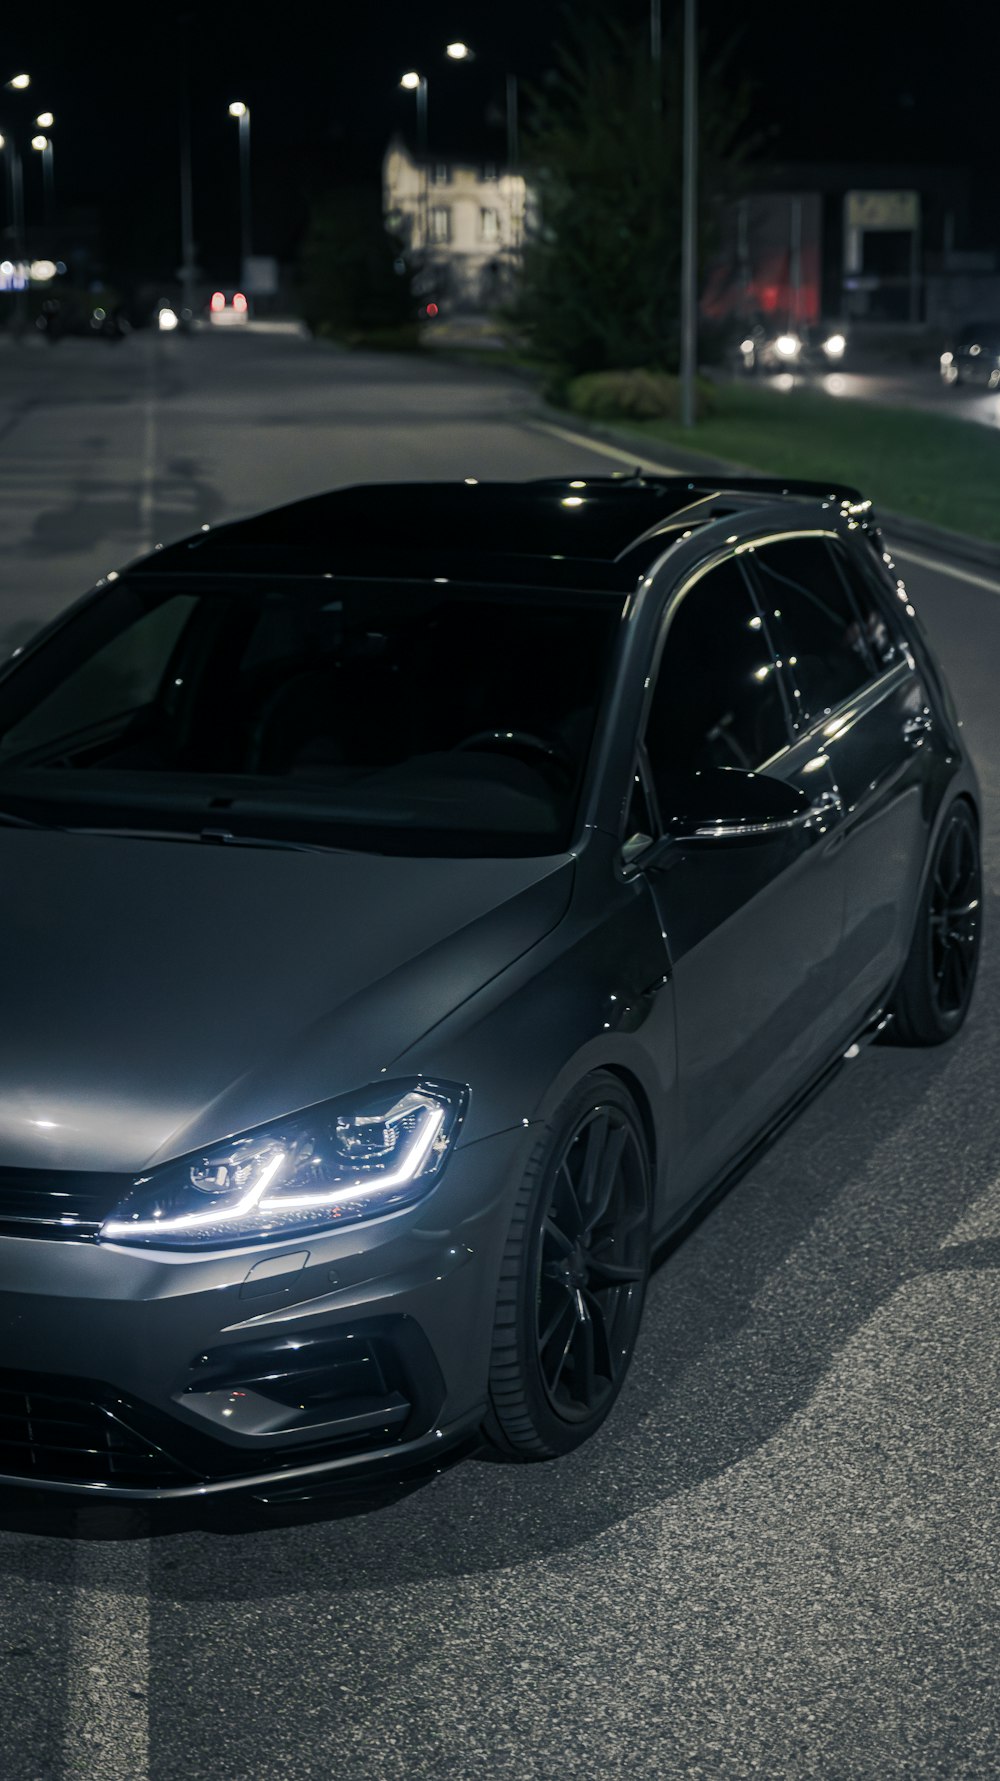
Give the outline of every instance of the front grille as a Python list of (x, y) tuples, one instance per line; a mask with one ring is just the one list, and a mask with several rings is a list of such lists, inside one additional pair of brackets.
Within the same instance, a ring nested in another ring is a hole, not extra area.
[(167, 1456), (156, 1444), (129, 1425), (127, 1408), (98, 1400), (102, 1389), (85, 1382), (0, 1372), (0, 1473), (29, 1480), (154, 1488), (190, 1482), (191, 1473)]
[(94, 1239), (103, 1222), (128, 1191), (132, 1178), (96, 1172), (45, 1170), (27, 1170), (0, 1167), (0, 1234), (76, 1240)]

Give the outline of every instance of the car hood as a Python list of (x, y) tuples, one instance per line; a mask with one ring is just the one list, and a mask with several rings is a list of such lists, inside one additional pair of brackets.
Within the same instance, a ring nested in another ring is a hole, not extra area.
[(5, 955), (0, 994), (0, 1167), (132, 1171), (370, 1082), (463, 1000), (551, 930), (567, 908), (573, 858), (452, 860), (281, 851), (19, 830), (0, 834), (0, 923)]

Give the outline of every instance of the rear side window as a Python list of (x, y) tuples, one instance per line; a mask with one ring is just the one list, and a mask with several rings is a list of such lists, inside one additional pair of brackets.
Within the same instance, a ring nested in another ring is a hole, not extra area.
[(863, 631), (864, 642), (874, 667), (881, 672), (893, 668), (903, 657), (901, 635), (896, 625), (895, 616), (885, 599), (880, 599), (876, 581), (876, 571), (859, 562), (851, 550), (833, 543), (830, 548), (837, 566), (847, 585)]
[(784, 703), (770, 646), (739, 566), (732, 560), (709, 572), (689, 590), (669, 625), (647, 724), (646, 746), (658, 799), (668, 800), (672, 784), (710, 766), (755, 770), (788, 745), (789, 737)]
[(862, 624), (825, 541), (817, 538), (789, 538), (757, 548), (752, 558), (763, 613), (785, 663), (795, 702), (795, 722), (800, 725), (817, 719), (852, 697), (875, 675)]

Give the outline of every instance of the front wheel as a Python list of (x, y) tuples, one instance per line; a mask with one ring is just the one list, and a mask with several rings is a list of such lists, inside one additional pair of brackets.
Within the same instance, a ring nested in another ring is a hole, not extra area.
[(603, 1423), (624, 1381), (639, 1327), (648, 1273), (652, 1208), (652, 1168), (642, 1122), (632, 1096), (614, 1075), (599, 1070), (586, 1077), (563, 1105), (531, 1157), (519, 1189), (501, 1269), (490, 1372), (490, 1409), (485, 1432), (507, 1458), (530, 1460), (553, 1458), (580, 1445)]
[(971, 1000), (977, 970), (982, 928), (982, 874), (978, 827), (971, 807), (958, 799), (946, 814), (934, 850), (922, 895), (910, 952), (891, 1008), (895, 1019), (889, 1035), (901, 1044), (926, 1046), (944, 1043), (957, 1032), (965, 1020)]

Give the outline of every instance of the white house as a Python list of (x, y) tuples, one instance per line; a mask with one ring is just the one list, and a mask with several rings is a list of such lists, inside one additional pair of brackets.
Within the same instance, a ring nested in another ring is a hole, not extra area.
[(417, 272), (413, 288), (424, 297), (444, 298), (451, 309), (486, 310), (510, 294), (516, 278), (524, 239), (528, 190), (524, 178), (496, 163), (428, 157), (415, 158), (399, 138), (391, 140), (383, 161), (383, 206), (387, 227), (402, 238)]

